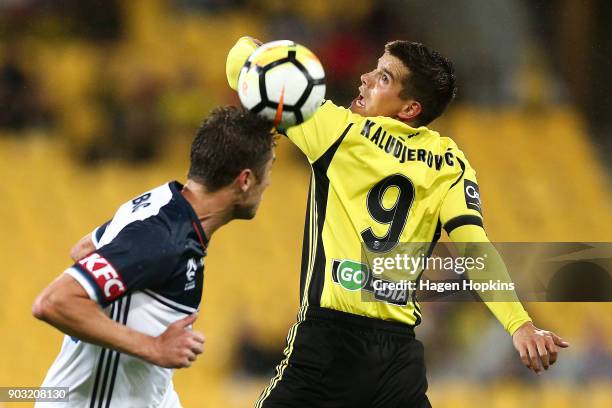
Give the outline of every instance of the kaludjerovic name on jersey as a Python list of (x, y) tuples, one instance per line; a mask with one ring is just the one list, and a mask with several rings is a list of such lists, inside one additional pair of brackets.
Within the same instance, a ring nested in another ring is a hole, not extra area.
[(452, 152), (447, 152), (443, 155), (435, 154), (428, 150), (420, 148), (418, 149), (409, 148), (404, 143), (406, 140), (419, 135), (419, 132), (396, 136), (389, 133), (380, 125), (367, 118), (360, 133), (362, 135), (373, 143), (379, 148), (385, 152), (395, 157), (400, 163), (404, 163), (408, 161), (419, 161), (425, 163), (428, 167), (433, 168), (439, 171), (444, 163), (453, 167), (455, 158)]

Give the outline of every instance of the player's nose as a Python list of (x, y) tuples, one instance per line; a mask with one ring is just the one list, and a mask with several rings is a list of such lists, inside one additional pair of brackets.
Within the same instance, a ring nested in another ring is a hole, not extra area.
[(367, 86), (367, 77), (368, 73), (365, 73), (360, 76), (361, 83), (366, 86)]
[(375, 71), (370, 71), (372, 72), (367, 72), (363, 74), (362, 74), (360, 78), (364, 88), (369, 88), (374, 85), (373, 78), (374, 74), (375, 76)]

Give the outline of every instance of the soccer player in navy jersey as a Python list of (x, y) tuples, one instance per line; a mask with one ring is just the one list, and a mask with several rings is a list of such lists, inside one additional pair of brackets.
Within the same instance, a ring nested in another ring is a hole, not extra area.
[(270, 183), (270, 171), (274, 157), (271, 124), (242, 109), (230, 107), (216, 109), (198, 130), (191, 148), (191, 163), (186, 184), (172, 181), (144, 193), (122, 205), (111, 219), (80, 241), (71, 253), (76, 262), (41, 292), (33, 306), (33, 315), (66, 333), (60, 353), (47, 374), (43, 387), (70, 387), (69, 402), (57, 406), (124, 407), (179, 407), (180, 403), (172, 383), (173, 368), (189, 367), (203, 351), (204, 335), (190, 329), (196, 319), (203, 288), (204, 260), (209, 240), (216, 230), (233, 219), (249, 219), (254, 217), (265, 189)]

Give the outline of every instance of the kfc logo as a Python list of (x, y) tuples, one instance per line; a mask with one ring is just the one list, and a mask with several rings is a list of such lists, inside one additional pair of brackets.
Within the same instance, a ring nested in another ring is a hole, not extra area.
[(85, 268), (94, 278), (99, 286), (102, 290), (105, 300), (108, 302), (112, 301), (126, 292), (126, 288), (121, 278), (117, 273), (113, 266), (104, 258), (97, 253), (93, 253), (80, 261), (79, 264)]

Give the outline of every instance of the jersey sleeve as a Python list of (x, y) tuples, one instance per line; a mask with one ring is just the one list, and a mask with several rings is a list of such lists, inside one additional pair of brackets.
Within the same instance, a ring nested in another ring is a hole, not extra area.
[(290, 140), (304, 153), (311, 163), (315, 162), (339, 138), (350, 122), (351, 114), (350, 110), (336, 105), (327, 99), (311, 118), (299, 125), (288, 128), (285, 133)]
[(127, 226), (110, 242), (73, 265), (67, 272), (82, 285), (90, 297), (95, 300), (104, 307), (131, 291), (157, 287), (165, 282), (172, 274), (176, 267), (178, 251), (170, 239), (170, 233), (162, 224), (149, 220), (135, 222)]
[(252, 37), (245, 36), (239, 39), (229, 52), (226, 61), (226, 75), (229, 85), (233, 90), (237, 90), (238, 81), (241, 69), (245, 62), (253, 52), (257, 49), (258, 45)]
[(480, 194), (475, 171), (460, 151), (454, 156), (461, 170), (460, 174), (451, 186), (442, 203), (440, 215), (440, 220), (445, 230), (449, 234), (454, 229), (463, 225), (475, 225), (483, 227), (483, 221), (482, 206), (480, 198)]
[[(471, 257), (484, 255), (487, 259), (485, 263), (487, 267), (484, 273), (475, 271), (467, 272), (470, 279), (485, 279), (498, 280), (502, 282), (512, 282), (506, 266), (498, 252), (490, 242), (483, 229), (473, 226), (466, 226), (463, 228), (455, 228), (449, 236), (453, 242), (459, 243), (460, 248), (465, 248), (464, 243), (479, 243), (471, 249), (481, 251), (480, 253), (472, 254)], [(495, 300), (496, 291), (491, 291), (486, 293), (482, 292), (480, 294), (481, 299), (510, 335), (513, 335), (516, 330), (525, 323), (532, 320), (520, 301), (515, 292), (502, 294), (504, 301)]]
[(106, 230), (111, 221), (112, 220), (109, 220), (93, 230), (91, 234), (91, 239), (93, 243), (96, 248), (99, 248), (100, 241)]

